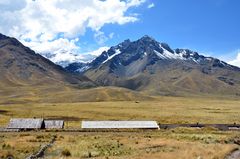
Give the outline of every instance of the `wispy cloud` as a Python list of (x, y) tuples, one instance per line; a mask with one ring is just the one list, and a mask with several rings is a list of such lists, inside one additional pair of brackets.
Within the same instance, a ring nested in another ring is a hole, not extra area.
[[(67, 55), (71, 54), (75, 51), (80, 49), (78, 45), (79, 36), (83, 36), (88, 28), (94, 32), (100, 44), (113, 36), (113, 34), (106, 36), (100, 29), (107, 24), (113, 24), (122, 25), (134, 22), (138, 20), (138, 16), (133, 14), (129, 15), (128, 12), (129, 8), (136, 7), (144, 3), (147, 0), (129, 0), (125, 1), (119, 0), (76, 0), (20, 0), (17, 1), (13, 0), (1, 0), (0, 5), (1, 14), (0, 15), (0, 32), (15, 37), (28, 46), (40, 53), (50, 53), (53, 55), (58, 55), (63, 52)], [(65, 58), (69, 58), (66, 56), (56, 56), (56, 61)]]
[(149, 4), (147, 8), (150, 8), (148, 9), (155, 7), (155, 5), (156, 4), (153, 3)]
[(240, 50), (238, 50), (238, 52), (235, 58), (229, 61), (228, 63), (236, 66), (240, 67)]
[(110, 33), (109, 35), (105, 35), (105, 33), (101, 31), (99, 31), (95, 33), (94, 36), (95, 40), (99, 45), (103, 45), (104, 43), (110, 39), (112, 39), (114, 35), (114, 33)]

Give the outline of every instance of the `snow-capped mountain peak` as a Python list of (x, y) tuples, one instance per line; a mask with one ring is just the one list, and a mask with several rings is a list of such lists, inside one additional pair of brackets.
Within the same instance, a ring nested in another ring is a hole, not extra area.
[(101, 47), (98, 49), (93, 51), (81, 53), (73, 52), (62, 50), (56, 51), (51, 53), (47, 52), (38, 53), (40, 54), (46, 58), (50, 60), (56, 64), (57, 64), (63, 67), (67, 67), (69, 64), (76, 63), (89, 63), (97, 57), (102, 54), (102, 52), (106, 51), (110, 48), (108, 47)]
[[(136, 72), (140, 71), (149, 65), (163, 61), (168, 62), (180, 61), (197, 65), (206, 65), (220, 67), (234, 67), (224, 62), (214, 58), (210, 57), (206, 57), (197, 53), (197, 52), (186, 49), (172, 49), (168, 44), (164, 43), (160, 43), (155, 40), (149, 36), (145, 35), (145, 36), (135, 41), (131, 42), (130, 40), (126, 40), (118, 45), (112, 47), (106, 51), (103, 51), (101, 55), (97, 57), (92, 61), (88, 63), (79, 65), (73, 64), (75, 65), (70, 65), (65, 69), (75, 72), (84, 72), (90, 69), (95, 69), (101, 66), (106, 66), (110, 67), (110, 70), (120, 69), (121, 68), (130, 66), (134, 68), (130, 68)], [(137, 69), (139, 66), (139, 70)], [(123, 71), (117, 70), (121, 72)], [(80, 68), (76, 67), (79, 66)]]

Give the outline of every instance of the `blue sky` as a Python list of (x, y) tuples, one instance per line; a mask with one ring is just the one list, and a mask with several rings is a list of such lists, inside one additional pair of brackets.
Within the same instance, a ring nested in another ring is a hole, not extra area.
[(240, 66), (240, 14), (239, 10), (240, 4), (240, 0), (86, 0), (33, 0), (0, 0), (0, 32), (10, 36), (15, 37), (35, 51), (43, 55), (51, 54), (50, 59), (54, 62), (74, 62), (84, 60), (87, 58), (92, 58), (108, 47), (116, 45), (126, 39), (135, 40), (140, 38), (144, 35), (150, 35), (158, 41), (167, 43), (173, 48), (188, 48), (208, 56), (216, 57), (235, 65)]
[[(163, 42), (167, 42), (172, 48), (187, 48), (199, 51), (205, 54), (222, 58), (228, 60), (236, 57), (237, 51), (240, 47), (240, 13), (239, 9), (240, 5), (240, 0), (180, 0), (153, 0), (148, 3), (154, 3), (156, 6), (150, 9), (143, 5), (128, 12), (139, 13), (139, 21), (122, 25), (106, 25), (101, 30), (107, 34), (114, 32), (114, 38), (107, 41), (104, 45), (112, 46), (128, 38), (135, 40), (146, 34), (152, 36), (157, 40)], [(89, 43), (93, 43), (95, 42), (90, 40)], [(89, 40), (87, 37), (85, 41)]]

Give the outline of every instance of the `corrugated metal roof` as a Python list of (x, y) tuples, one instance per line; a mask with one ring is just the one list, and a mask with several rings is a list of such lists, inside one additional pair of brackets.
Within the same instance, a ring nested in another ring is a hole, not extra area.
[(14, 119), (10, 119), (10, 121), (7, 127), (9, 129), (38, 129), (42, 128), (43, 124), (43, 119), (41, 118), (36, 119), (28, 118), (12, 118)]
[(159, 127), (156, 121), (82, 121), (82, 128), (93, 128), (91, 129), (104, 128), (109, 129), (113, 128), (117, 129), (124, 128), (133, 129), (137, 128), (142, 129), (159, 129)]
[(63, 129), (64, 125), (64, 121), (62, 120), (44, 120), (45, 128), (48, 129)]

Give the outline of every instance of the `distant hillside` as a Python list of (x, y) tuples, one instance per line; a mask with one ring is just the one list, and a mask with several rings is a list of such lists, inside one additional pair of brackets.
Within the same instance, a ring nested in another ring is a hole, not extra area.
[(0, 80), (0, 88), (6, 87), (11, 86), (9, 87), (18, 86), (26, 86), (30, 85), (34, 86), (45, 85), (50, 85), (48, 86), (60, 84), (67, 85), (74, 85), (83, 88), (90, 87), (94, 86), (94, 83), (84, 76), (74, 75), (68, 73), (61, 67), (55, 64), (38, 54), (23, 45), (17, 40), (15, 38), (11, 38), (0, 34), (0, 75), (1, 73)]
[(67, 72), (61, 67), (55, 64), (21, 44), (18, 40), (0, 34), (0, 100), (0, 104), (28, 103), (35, 102), (70, 102), (93, 101), (104, 101), (127, 100), (140, 100), (153, 99), (149, 97), (137, 92), (132, 91), (127, 89), (110, 87), (104, 88), (95, 88), (97, 85), (85, 76)]
[(77, 72), (82, 73), (97, 83), (104, 86), (119, 86), (156, 95), (178, 95), (201, 94), (240, 95), (240, 68), (228, 64), (218, 59), (211, 57), (206, 57), (196, 52), (186, 49), (171, 49), (169, 45), (164, 43), (160, 43), (148, 36), (145, 36), (136, 41), (125, 40), (125, 41), (111, 48), (107, 51), (105, 51), (98, 57), (90, 63), (85, 64), (81, 63), (76, 63), (69, 65), (66, 69), (71, 72)]

